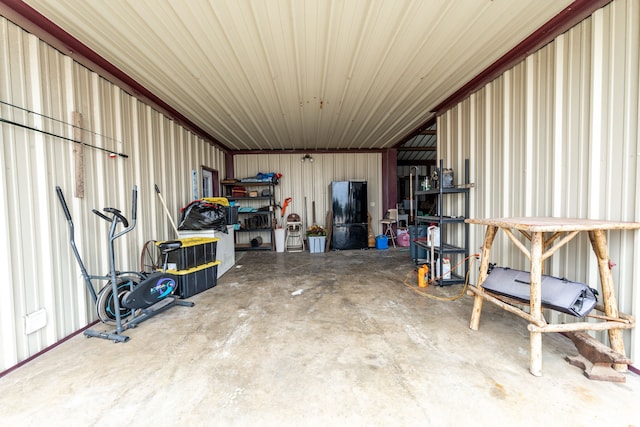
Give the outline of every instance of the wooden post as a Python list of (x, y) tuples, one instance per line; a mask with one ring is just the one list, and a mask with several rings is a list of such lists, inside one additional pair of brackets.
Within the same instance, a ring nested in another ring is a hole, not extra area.
[[(531, 254), (530, 262), (531, 266), (530, 277), (530, 315), (540, 321), (544, 321), (541, 309), (541, 286), (542, 266), (543, 232), (536, 231), (532, 233), (531, 246), (530, 254)], [(530, 331), (530, 372), (535, 376), (542, 376), (542, 333), (538, 331)]]
[[(75, 197), (82, 198), (84, 197), (84, 145), (79, 143), (74, 143), (73, 154), (74, 152), (74, 168), (75, 188), (74, 193)], [(80, 113), (74, 110), (72, 120), (74, 128), (73, 133), (73, 139), (76, 141), (82, 141), (82, 117)]]
[[(484, 243), (483, 244), (481, 255), (480, 272), (477, 286), (480, 291), (482, 291), (482, 285), (486, 279), (489, 265), (489, 259), (491, 247), (497, 231), (499, 227), (489, 225), (486, 230)], [(470, 328), (473, 330), (478, 330), (483, 302), (482, 294), (476, 293), (474, 299), (474, 304), (470, 324)]]
[[(604, 230), (594, 230), (589, 232), (589, 236), (593, 250), (597, 258), (601, 282), (604, 311), (607, 316), (618, 318), (619, 316), (617, 302), (615, 295), (613, 281), (609, 264), (609, 259), (606, 238)], [(622, 336), (622, 331), (619, 329), (610, 329), (608, 332), (611, 349), (625, 356), (624, 342)], [(614, 369), (619, 372), (626, 372), (628, 367), (626, 364), (615, 364)]]

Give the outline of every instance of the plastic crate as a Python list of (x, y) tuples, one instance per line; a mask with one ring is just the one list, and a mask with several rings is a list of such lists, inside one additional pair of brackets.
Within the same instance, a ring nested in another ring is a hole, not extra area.
[(326, 237), (327, 236), (308, 236), (307, 241), (308, 239), (308, 244), (310, 253), (322, 253), (325, 251)]
[(216, 261), (211, 263), (205, 264), (198, 267), (185, 270), (167, 270), (167, 273), (175, 275), (177, 278), (178, 287), (176, 293), (180, 298), (187, 298), (196, 294), (200, 293), (217, 285), (217, 273), (218, 267), (221, 261)]
[[(201, 266), (216, 261), (216, 249), (219, 238), (211, 238), (192, 237), (179, 239), (183, 243), (180, 248), (168, 253), (167, 264), (175, 264), (176, 270), (186, 270)], [(157, 242), (158, 245), (163, 242)]]

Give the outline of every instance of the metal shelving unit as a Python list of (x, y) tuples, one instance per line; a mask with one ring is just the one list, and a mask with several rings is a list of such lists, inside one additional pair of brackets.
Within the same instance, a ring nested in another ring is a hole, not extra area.
[[(222, 184), (225, 196), (230, 202), (235, 202), (239, 205), (238, 214), (238, 220), (241, 229), (235, 230), (235, 251), (241, 251), (264, 250), (274, 250), (274, 230), (275, 188), (275, 184), (268, 182), (236, 182)], [(243, 188), (248, 195), (244, 196), (233, 195), (234, 188)], [(250, 242), (259, 237), (263, 241), (258, 245), (254, 245)], [(263, 197), (262, 190), (269, 189), (269, 195)], [(251, 212), (243, 211), (240, 208), (257, 209)], [(255, 196), (249, 196), (253, 190), (257, 193)], [(266, 206), (267, 210), (256, 210), (265, 208)]]
[[(465, 223), (465, 219), (469, 217), (469, 194), (471, 185), (469, 181), (469, 160), (465, 159), (464, 184), (456, 186), (443, 188), (441, 178), (439, 188), (415, 192), (416, 196), (425, 195), (436, 195), (436, 215), (415, 216), (416, 224), (434, 224), (438, 226), (440, 231), (439, 245), (434, 245), (434, 251), (439, 267), (439, 272), (444, 272), (444, 259), (449, 257), (451, 269), (464, 259), (463, 270), (461, 265), (457, 270), (451, 272), (451, 277), (446, 279), (442, 278), (435, 281), (440, 286), (464, 283), (469, 265), (469, 224)], [(451, 205), (455, 203), (462, 206), (462, 214), (458, 216), (449, 216), (444, 214), (445, 208), (445, 201)], [(427, 241), (415, 241), (416, 245), (427, 250), (428, 256), (431, 257), (431, 244)], [(457, 235), (456, 246), (446, 240), (453, 237), (453, 228), (462, 233), (462, 238)], [(440, 160), (438, 173), (442, 174), (444, 161)], [(463, 200), (453, 200), (458, 196)], [(431, 272), (433, 278), (436, 272)]]

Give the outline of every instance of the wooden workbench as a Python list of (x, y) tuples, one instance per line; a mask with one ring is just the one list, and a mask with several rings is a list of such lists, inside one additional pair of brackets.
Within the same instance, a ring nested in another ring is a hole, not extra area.
[[(611, 349), (625, 355), (621, 329), (630, 329), (634, 327), (634, 320), (632, 316), (619, 312), (612, 279), (606, 236), (606, 230), (640, 229), (640, 223), (568, 218), (540, 217), (512, 218), (466, 219), (467, 223), (485, 225), (486, 231), (482, 250), (479, 276), (477, 286), (470, 286), (469, 290), (474, 294), (474, 303), (470, 326), (474, 330), (478, 330), (483, 301), (485, 299), (529, 321), (528, 329), (530, 333), (530, 372), (536, 376), (542, 376), (542, 333), (588, 330), (608, 330)], [(595, 307), (605, 315), (592, 315), (600, 322), (579, 322), (563, 324), (548, 324), (544, 319), (541, 304), (541, 279), (544, 261), (551, 256), (561, 247), (581, 232), (587, 232), (598, 263), (601, 285), (603, 304)], [(482, 286), (487, 277), (492, 244), (498, 229), (502, 230), (510, 239), (530, 260), (530, 292), (529, 313), (509, 303), (507, 299), (486, 291)], [(530, 241), (529, 249), (513, 234), (516, 229)], [(627, 370), (627, 365), (615, 365), (617, 371)]]

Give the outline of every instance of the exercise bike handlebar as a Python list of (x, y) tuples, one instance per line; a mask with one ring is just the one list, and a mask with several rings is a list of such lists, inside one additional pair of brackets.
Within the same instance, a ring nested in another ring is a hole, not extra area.
[(123, 222), (125, 229), (111, 237), (113, 240), (129, 232), (135, 227), (137, 215), (136, 216), (137, 206), (137, 185), (134, 185), (132, 192), (132, 221), (130, 225), (124, 216), (120, 212), (120, 211), (114, 208), (106, 208), (103, 210), (107, 211), (107, 209), (119, 220)]
[[(131, 227), (128, 221), (121, 213), (119, 209), (106, 207), (102, 210), (113, 215), (112, 219), (96, 209), (92, 209), (92, 212), (108, 222), (112, 222), (115, 218), (122, 223), (125, 228), (126, 229), (119, 233), (113, 238), (116, 238), (130, 231), (135, 227), (137, 216), (137, 185), (134, 185), (132, 192), (132, 222)], [(56, 185), (56, 192), (59, 200), (64, 212), (65, 216), (71, 227), (73, 232), (73, 223), (72, 218), (61, 188)], [(73, 240), (73, 233), (72, 236)]]
[(71, 221), (72, 219), (65, 199), (63, 195), (61, 187), (57, 186), (56, 187), (56, 192), (64, 212), (67, 221)]
[[(129, 227), (129, 223), (127, 219), (121, 214), (120, 210), (119, 210), (115, 208), (110, 208), (108, 207), (103, 209), (104, 211), (113, 215), (116, 220), (122, 222), (122, 223), (125, 228)], [(113, 218), (109, 220), (112, 222)]]
[(77, 248), (74, 235), (74, 224), (69, 210), (61, 188), (56, 185), (56, 192), (69, 226), (69, 239), (72, 250), (79, 266), (88, 291), (89, 291), (94, 302), (97, 302), (97, 295), (95, 290), (92, 285), (91, 280)]
[[(122, 222), (125, 229), (111, 238), (114, 239), (130, 231), (135, 227), (137, 216), (137, 185), (134, 185), (132, 192), (132, 222), (130, 226), (127, 219), (121, 214), (120, 210), (113, 208), (103, 208), (104, 211), (113, 215), (112, 219), (95, 209), (92, 209), (92, 212), (108, 222), (113, 222), (114, 220)], [(61, 188), (56, 185), (56, 192), (62, 208), (71, 229), (71, 239), (73, 243), (73, 223), (72, 218)]]
[(103, 214), (99, 211), (95, 209), (92, 209), (92, 212), (101, 218), (108, 222), (110, 222), (113, 220), (107, 216)]
[(131, 216), (133, 223), (135, 223), (137, 218), (137, 186), (134, 185), (132, 192), (132, 212)]
[[(107, 207), (102, 210), (114, 216), (110, 218), (96, 209), (92, 209), (92, 212), (108, 222), (113, 222), (114, 217), (123, 224), (125, 228), (129, 228), (129, 223), (127, 219), (122, 215), (120, 210), (115, 208)], [(132, 196), (132, 219), (134, 225), (137, 218), (137, 186), (134, 185)]]
[[(120, 211), (120, 209), (112, 208), (105, 208), (101, 210), (114, 215), (110, 218), (95, 208), (90, 211), (97, 215), (101, 218), (108, 222), (113, 222), (114, 219), (121, 222), (125, 229), (129, 227), (129, 222)], [(134, 225), (136, 222), (136, 213), (138, 201), (138, 187), (134, 185), (133, 188), (133, 194), (131, 197), (132, 200), (131, 205), (131, 216)]]

